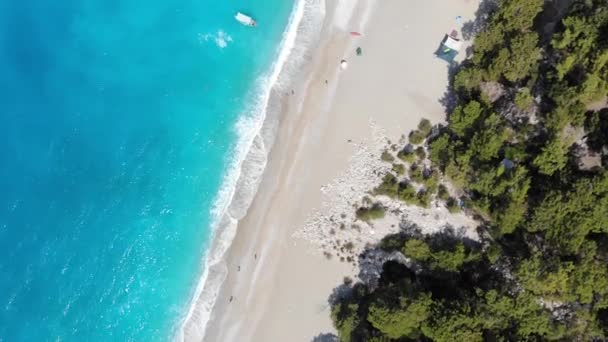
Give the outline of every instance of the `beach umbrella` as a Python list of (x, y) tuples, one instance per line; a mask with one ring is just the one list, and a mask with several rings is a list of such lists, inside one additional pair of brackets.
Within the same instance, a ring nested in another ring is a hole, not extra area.
[(362, 34), (358, 32), (354, 31), (352, 31), (351, 30), (350, 35), (355, 36), (361, 36)]

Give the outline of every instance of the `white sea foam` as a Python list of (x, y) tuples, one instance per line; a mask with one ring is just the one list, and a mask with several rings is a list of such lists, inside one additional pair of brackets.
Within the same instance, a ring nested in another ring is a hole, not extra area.
[(217, 46), (221, 49), (225, 48), (229, 45), (227, 44), (233, 41), (232, 37), (222, 30), (219, 30), (215, 33), (199, 34), (199, 41), (202, 42), (208, 42), (209, 40), (213, 40)]
[[(278, 109), (280, 101), (273, 97), (280, 96), (290, 85), (293, 77), (300, 69), (301, 63), (311, 43), (317, 39), (320, 31), (320, 23), (323, 19), (325, 5), (324, 0), (300, 0), (295, 6), (290, 16), (289, 23), (279, 46), (278, 55), (269, 72), (258, 79), (255, 87), (257, 95), (235, 126), (239, 137), (221, 187), (211, 212), (213, 220), (212, 225), (214, 234), (211, 247), (205, 257), (204, 266), (199, 283), (193, 295), (189, 309), (176, 334), (176, 341), (199, 341), (203, 339), (213, 306), (228, 272), (224, 258), (224, 254), (230, 246), (236, 234), (238, 221), (244, 217), (255, 195), (267, 162), (268, 154), (273, 143), (278, 123)], [(202, 36), (203, 41), (220, 37), (219, 31), (216, 35)], [(230, 36), (222, 36), (224, 40), (231, 41)]]

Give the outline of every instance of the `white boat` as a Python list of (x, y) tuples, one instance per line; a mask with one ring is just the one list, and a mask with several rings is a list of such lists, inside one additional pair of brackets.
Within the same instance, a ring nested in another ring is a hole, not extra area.
[(240, 12), (237, 12), (236, 16), (235, 14), (235, 19), (243, 25), (253, 27), (257, 25), (256, 21), (252, 18)]

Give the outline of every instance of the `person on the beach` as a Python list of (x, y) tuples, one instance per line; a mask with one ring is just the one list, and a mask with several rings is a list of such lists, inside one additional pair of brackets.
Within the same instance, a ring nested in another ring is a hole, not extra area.
[(348, 65), (347, 61), (344, 59), (342, 59), (340, 63), (340, 66), (342, 70), (343, 70), (347, 69)]

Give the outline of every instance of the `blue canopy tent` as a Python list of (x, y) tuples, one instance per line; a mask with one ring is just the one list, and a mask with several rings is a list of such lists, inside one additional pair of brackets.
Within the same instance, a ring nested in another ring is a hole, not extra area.
[(438, 49), (435, 53), (436, 56), (450, 63), (454, 60), (459, 51), (462, 46), (463, 41), (461, 41), (453, 35), (448, 35), (446, 34), (440, 45)]

